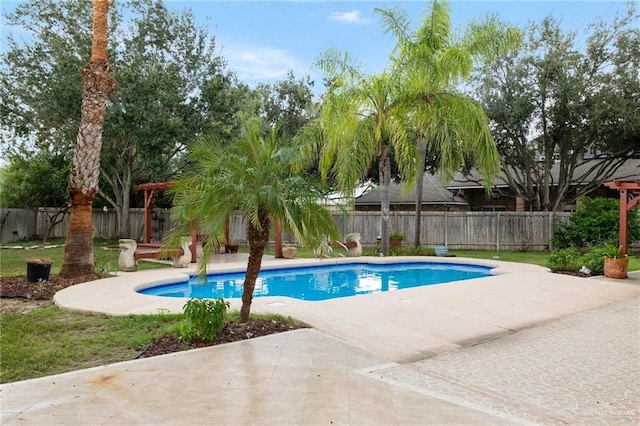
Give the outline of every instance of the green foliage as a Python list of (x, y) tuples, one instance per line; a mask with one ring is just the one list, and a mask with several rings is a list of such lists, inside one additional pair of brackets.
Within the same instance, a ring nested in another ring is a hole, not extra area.
[(548, 260), (546, 266), (553, 271), (578, 271), (583, 265), (580, 251), (576, 248), (572, 247), (551, 252)]
[(604, 258), (606, 254), (605, 248), (599, 247), (595, 247), (588, 250), (582, 257), (582, 262), (585, 267), (589, 269), (591, 275), (604, 275)]
[[(597, 246), (606, 243), (617, 242), (619, 235), (619, 201), (615, 199), (599, 198), (584, 198), (581, 203), (579, 208), (569, 216), (569, 222), (561, 226), (559, 230), (555, 232), (552, 241), (553, 246), (557, 248)], [(628, 222), (628, 242), (634, 242), (640, 240), (640, 225), (637, 208), (629, 211)]]
[[(339, 232), (331, 214), (321, 202), (324, 197), (323, 186), (317, 179), (297, 173), (299, 165), (306, 161), (304, 147), (279, 138), (277, 125), (267, 136), (263, 134), (264, 127), (258, 118), (244, 122), (240, 137), (230, 146), (211, 136), (202, 137), (194, 143), (191, 155), (192, 170), (177, 181), (172, 191), (175, 195), (173, 212), (177, 225), (171, 235), (171, 243), (176, 246), (182, 235), (190, 234), (192, 220), (197, 219), (203, 234), (213, 236), (209, 241), (222, 238), (227, 218), (239, 210), (244, 215), (247, 226), (247, 238), (250, 252), (244, 286), (242, 315), (244, 322), (248, 320), (251, 299), (264, 252), (268, 244), (271, 225), (279, 220), (285, 232), (290, 232), (297, 240), (309, 247), (316, 247), (328, 237), (339, 240)], [(202, 275), (206, 267), (206, 261), (213, 245), (206, 243), (199, 267)]]
[(390, 248), (388, 255), (391, 256), (435, 256), (435, 249), (422, 246), (415, 247), (413, 246), (403, 246), (396, 248)]
[(221, 298), (215, 300), (203, 299), (191, 299), (187, 301), (183, 309), (184, 319), (180, 329), (181, 340), (188, 343), (197, 338), (206, 342), (213, 341), (222, 328), (224, 324), (225, 317), (229, 304)]
[(0, 169), (0, 205), (6, 208), (54, 207), (64, 206), (68, 199), (67, 186), (70, 164), (67, 158), (61, 154), (55, 154), (46, 149), (34, 154), (26, 154), (22, 156), (15, 156), (10, 159), (10, 163)]
[(606, 258), (607, 257), (615, 259), (619, 259), (624, 257), (623, 253), (622, 252), (622, 246), (616, 246), (612, 244), (606, 244), (604, 250)]
[[(563, 30), (560, 21), (551, 16), (529, 27), (526, 46), (484, 67), (478, 74), (479, 83), (477, 92), (492, 122), (492, 132), (512, 190), (520, 194), (537, 210), (557, 210), (594, 190), (612, 176), (621, 160), (638, 150), (638, 136), (640, 132), (640, 96), (640, 63), (637, 59), (640, 33), (636, 3), (628, 2), (627, 7), (608, 20), (602, 19), (578, 33)], [(604, 153), (583, 165), (583, 154)], [(550, 173), (555, 178), (547, 179)]]
[(620, 256), (620, 248), (610, 245), (603, 247), (593, 247), (589, 249), (582, 255), (578, 249), (574, 247), (553, 251), (549, 254), (549, 258), (546, 264), (552, 271), (572, 271), (576, 272), (581, 270), (583, 266), (588, 269), (591, 276), (604, 274), (604, 257)]
[(264, 117), (266, 126), (272, 126), (280, 124), (278, 137), (287, 140), (292, 139), (304, 125), (310, 121), (315, 115), (313, 99), (313, 88), (314, 82), (307, 76), (296, 81), (292, 71), (288, 71), (287, 78), (271, 84), (261, 83), (257, 85), (254, 94), (259, 100), (259, 106), (253, 111), (254, 115)]
[[(114, 1), (109, 9), (109, 60), (117, 86), (107, 106), (103, 131), (99, 193), (104, 203), (121, 210), (118, 235), (130, 236), (125, 199), (136, 195), (131, 188), (138, 183), (169, 180), (186, 166), (185, 153), (189, 148), (189, 141), (196, 135), (213, 133), (225, 140), (235, 137), (239, 130), (236, 115), (245, 99), (246, 86), (239, 84), (234, 74), (226, 70), (224, 60), (217, 52), (215, 41), (205, 28), (198, 26), (191, 11), (175, 12), (164, 3), (152, 0)], [(30, 160), (25, 150), (50, 150), (55, 153), (72, 151), (79, 125), (82, 87), (80, 70), (91, 58), (91, 2), (84, 0), (44, 0), (22, 2), (7, 17), (8, 28), (16, 28), (3, 34), (0, 75), (0, 148), (11, 161)], [(68, 167), (64, 164), (48, 167), (50, 179), (42, 179), (43, 187), (28, 197), (14, 196), (15, 202), (39, 205), (49, 202), (44, 195), (62, 194), (66, 202)], [(36, 183), (39, 179), (36, 168), (21, 173)], [(141, 198), (133, 198), (133, 205), (142, 203)], [(21, 38), (14, 40), (12, 34), (19, 34)]]

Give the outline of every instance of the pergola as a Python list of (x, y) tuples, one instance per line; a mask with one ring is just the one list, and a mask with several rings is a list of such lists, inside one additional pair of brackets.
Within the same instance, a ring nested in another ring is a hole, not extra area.
[(136, 186), (136, 190), (144, 191), (145, 210), (144, 221), (144, 243), (150, 243), (151, 239), (151, 207), (160, 193), (171, 188), (173, 186), (173, 182), (159, 182), (157, 183), (147, 183)]
[(640, 203), (640, 180), (629, 181), (614, 180), (614, 181), (605, 183), (605, 186), (612, 189), (618, 190), (620, 194), (619, 234), (619, 243), (622, 247), (622, 253), (626, 254), (628, 250), (628, 213)]
[[(148, 183), (137, 185), (136, 189), (144, 191), (145, 210), (144, 221), (144, 243), (148, 245), (151, 243), (151, 207), (159, 195), (164, 191), (169, 189), (173, 186), (173, 182), (159, 182), (155, 183)], [(193, 225), (191, 232), (192, 242), (190, 246), (191, 256), (191, 263), (195, 262), (197, 259), (196, 251), (197, 247), (197, 227)]]
[[(148, 183), (137, 185), (136, 189), (144, 191), (145, 208), (144, 223), (144, 242), (148, 245), (151, 241), (151, 206), (157, 198), (160, 193), (173, 187), (173, 182), (159, 182), (157, 183)], [(276, 257), (282, 257), (282, 229), (279, 222), (276, 224), (275, 247), (275, 253)], [(191, 232), (192, 242), (190, 248), (192, 256), (191, 263), (196, 262), (197, 258), (196, 253), (198, 236), (197, 233), (197, 223), (192, 226)]]

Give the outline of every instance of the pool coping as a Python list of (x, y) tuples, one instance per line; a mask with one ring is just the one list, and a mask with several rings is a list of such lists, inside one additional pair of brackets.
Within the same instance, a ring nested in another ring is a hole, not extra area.
[[(117, 316), (136, 314), (181, 313), (184, 305), (189, 298), (173, 298), (136, 293), (141, 289), (183, 281), (198, 273), (198, 264), (191, 264), (186, 268), (166, 268), (151, 270), (141, 270), (133, 272), (118, 272), (116, 276), (79, 284), (62, 290), (55, 294), (53, 300), (56, 305), (64, 309), (81, 312)], [(535, 265), (519, 264), (490, 260), (454, 257), (429, 257), (407, 256), (381, 257), (366, 256), (354, 257), (277, 259), (272, 256), (265, 256), (260, 269), (265, 270), (359, 263), (385, 264), (396, 263), (447, 263), (490, 267), (492, 275), (499, 275), (521, 270), (530, 266), (535, 270), (542, 268)], [(213, 261), (207, 264), (207, 273), (233, 273), (246, 271), (247, 258), (241, 255), (212, 256)], [(321, 301), (306, 301), (283, 296), (267, 296), (262, 298), (267, 304), (272, 303), (277, 299), (298, 300), (309, 303), (316, 303)], [(239, 308), (240, 299), (230, 299), (231, 306)], [(215, 262), (224, 258), (223, 264)], [(120, 299), (115, 303), (110, 303), (114, 299)]]

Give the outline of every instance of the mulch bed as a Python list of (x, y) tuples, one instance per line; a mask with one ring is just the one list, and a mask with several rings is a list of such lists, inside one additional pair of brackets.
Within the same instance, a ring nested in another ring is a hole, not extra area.
[[(243, 340), (306, 327), (302, 323), (289, 324), (274, 320), (259, 319), (244, 323), (240, 323), (236, 321), (227, 321), (222, 330), (215, 340), (211, 342), (205, 342), (195, 339), (187, 345), (180, 341), (178, 335), (164, 335), (152, 341), (148, 346), (137, 358), (143, 358), (198, 348)], [(73, 285), (102, 278), (99, 274), (91, 274), (71, 279), (66, 279), (56, 275), (51, 275), (48, 281), (33, 283), (28, 283), (25, 276), (0, 277), (0, 298), (2, 298), (2, 311), (6, 313), (5, 307), (12, 312), (29, 312), (42, 306), (42, 301), (51, 300), (56, 292)]]
[(567, 275), (574, 276), (578, 277), (585, 278), (591, 277), (591, 275), (580, 272), (572, 271), (553, 271), (554, 273)]
[(102, 278), (100, 275), (94, 273), (70, 279), (63, 278), (58, 275), (51, 275), (48, 281), (33, 283), (27, 282), (26, 276), (18, 276), (0, 277), (0, 297), (5, 298), (19, 298), (35, 300), (51, 300), (56, 292), (73, 285)]

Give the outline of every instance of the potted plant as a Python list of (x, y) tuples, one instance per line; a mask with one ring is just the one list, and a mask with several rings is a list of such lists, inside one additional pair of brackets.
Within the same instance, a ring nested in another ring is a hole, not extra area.
[(389, 239), (389, 247), (392, 248), (398, 248), (402, 247), (402, 242), (404, 238), (404, 235), (396, 232), (394, 232), (390, 234)]
[(628, 258), (626, 254), (622, 253), (622, 246), (615, 246), (608, 243), (605, 247), (604, 270), (605, 277), (621, 279), (627, 278)]
[(25, 261), (27, 268), (27, 282), (36, 282), (47, 281), (49, 278), (52, 261), (47, 258), (33, 258), (27, 259)]

